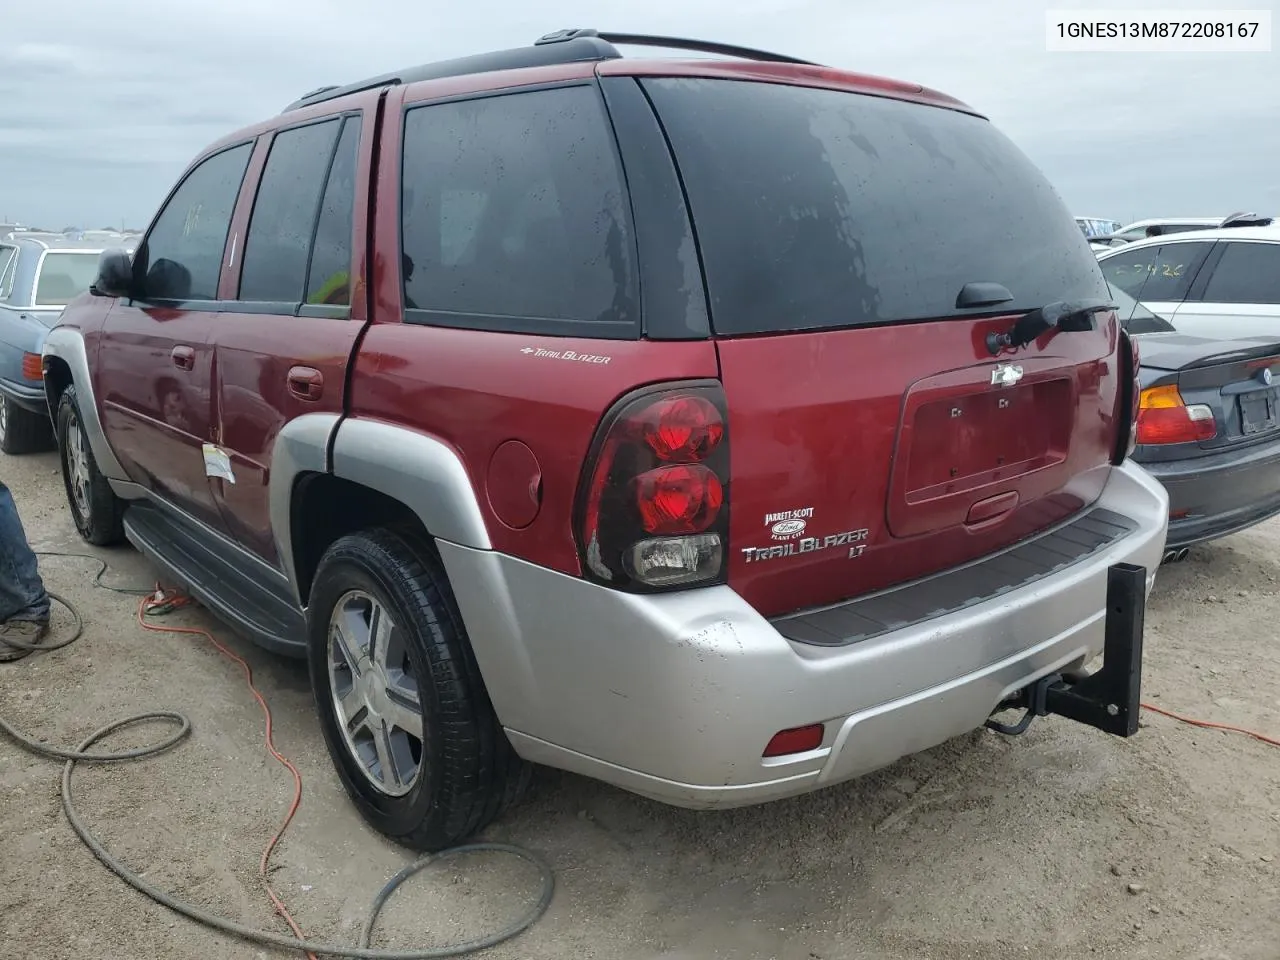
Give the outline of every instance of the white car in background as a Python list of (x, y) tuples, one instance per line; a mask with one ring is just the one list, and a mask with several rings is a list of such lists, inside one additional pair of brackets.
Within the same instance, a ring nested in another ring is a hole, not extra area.
[(1140, 220), (1118, 228), (1110, 235), (1113, 239), (1127, 243), (1146, 239), (1148, 227), (1158, 227), (1161, 235), (1165, 235), (1216, 228), (1224, 222), (1224, 217), (1209, 217), (1155, 218)]
[(1265, 336), (1280, 336), (1280, 224), (1255, 227), (1220, 227), (1149, 238), (1099, 252), (1098, 259), (1107, 281), (1171, 323), (1181, 333), (1223, 339)]

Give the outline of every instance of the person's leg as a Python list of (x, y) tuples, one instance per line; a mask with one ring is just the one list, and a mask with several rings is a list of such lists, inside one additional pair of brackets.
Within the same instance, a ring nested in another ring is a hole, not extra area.
[(26, 646), (37, 643), (47, 629), (50, 613), (50, 600), (38, 570), (37, 558), (30, 547), (10, 491), (4, 483), (0, 481), (0, 661), (17, 660), (31, 651), (5, 642), (9, 639)]

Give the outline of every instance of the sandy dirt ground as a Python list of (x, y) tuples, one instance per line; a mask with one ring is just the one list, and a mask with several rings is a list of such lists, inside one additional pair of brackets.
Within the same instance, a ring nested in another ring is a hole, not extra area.
[[(671, 809), (574, 776), (542, 771), (532, 798), (485, 834), (536, 849), (554, 865), (558, 887), (546, 917), (527, 933), (485, 954), (502, 960), (736, 958), (789, 960), (1127, 957), (1167, 960), (1274, 960), (1280, 956), (1280, 750), (1241, 736), (1199, 729), (1148, 713), (1138, 736), (1125, 742), (1058, 719), (1041, 720), (1018, 740), (980, 731), (852, 784), (749, 810), (703, 813)], [(151, 709), (181, 709), (193, 718), (191, 740), (155, 760), (82, 769), (76, 780), (85, 815), (111, 848), (152, 881), (246, 923), (280, 929), (256, 876), (258, 859), (292, 796), (292, 780), (262, 749), (262, 716), (235, 668), (202, 639), (143, 632), (134, 622), (135, 599), (91, 586), (95, 562), (46, 556), (41, 566), (48, 585), (80, 607), (86, 636), (71, 648), (0, 667), (0, 714), (48, 742), (71, 745), (108, 720)], [(0, 737), (0, 954), (5, 960), (298, 957), (226, 939), (159, 908), (111, 876), (70, 832), (57, 799), (60, 765), (31, 757)], [(1146, 699), (1180, 712), (1280, 734), (1280, 521), (1194, 551), (1185, 563), (1163, 568), (1148, 611)], [(306, 791), (298, 818), (276, 855), (273, 880), (309, 936), (354, 944), (373, 894), (410, 856), (371, 833), (350, 807), (325, 754), (302, 667), (257, 651), (196, 609), (166, 620), (210, 627), (246, 656), (275, 714), (277, 744), (301, 769)], [(388, 905), (374, 945), (404, 948), (442, 945), (493, 929), (530, 902), (535, 878), (526, 867), (477, 857), (418, 876)], [(39, 550), (88, 552), (69, 521), (54, 455), (0, 459), (0, 475), (13, 490), (30, 537)], [(155, 576), (136, 552), (94, 551), (111, 565), (108, 583), (148, 586)], [(147, 733), (117, 735), (112, 746), (141, 745)]]

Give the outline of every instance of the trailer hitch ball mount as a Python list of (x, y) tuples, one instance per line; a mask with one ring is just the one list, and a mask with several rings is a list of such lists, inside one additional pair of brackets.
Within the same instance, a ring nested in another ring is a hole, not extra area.
[[(1057, 714), (1120, 737), (1129, 737), (1137, 733), (1141, 708), (1141, 676), (1147, 572), (1145, 567), (1119, 562), (1108, 568), (1103, 659), (1101, 668), (1093, 673), (1054, 673), (1040, 678), (997, 706), (985, 726), (1008, 736), (1024, 733), (1036, 717)], [(995, 714), (1012, 709), (1024, 709), (1024, 716), (1015, 724), (1006, 724), (993, 719)]]

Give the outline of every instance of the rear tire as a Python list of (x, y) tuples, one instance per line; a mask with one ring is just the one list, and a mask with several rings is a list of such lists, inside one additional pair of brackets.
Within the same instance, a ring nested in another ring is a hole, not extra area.
[(64, 486), (73, 519), (82, 538), (88, 543), (99, 546), (116, 545), (124, 539), (123, 522), (124, 502), (115, 496), (105, 476), (100, 472), (84, 431), (74, 385), (67, 387), (59, 399), (56, 422), (57, 443)]
[(343, 784), (363, 817), (379, 832), (410, 848), (431, 853), (456, 845), (487, 825), (527, 791), (532, 770), (513, 750), (494, 712), (444, 570), (432, 546), (411, 535), (376, 529), (343, 537), (330, 546), (320, 561), (309, 601), (309, 665), (317, 709), (328, 748)]
[(15, 404), (4, 394), (0, 392), (0, 451), (10, 455), (20, 455), (49, 449), (53, 444), (53, 433), (48, 415), (42, 416)]

